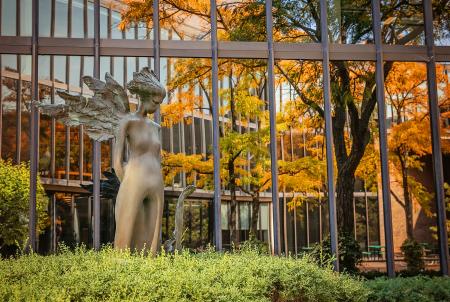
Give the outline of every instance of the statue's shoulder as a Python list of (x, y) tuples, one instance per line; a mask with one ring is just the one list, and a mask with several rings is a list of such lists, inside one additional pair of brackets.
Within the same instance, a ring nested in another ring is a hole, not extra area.
[(161, 129), (161, 128), (160, 124), (157, 123), (150, 119), (147, 119), (147, 123), (152, 127), (156, 128), (157, 130)]
[(143, 118), (133, 113), (131, 113), (124, 116), (121, 121), (122, 125), (125, 125), (131, 122), (144, 122), (149, 126), (154, 129), (159, 130), (161, 129), (161, 126), (157, 123), (155, 122), (151, 119), (147, 118)]

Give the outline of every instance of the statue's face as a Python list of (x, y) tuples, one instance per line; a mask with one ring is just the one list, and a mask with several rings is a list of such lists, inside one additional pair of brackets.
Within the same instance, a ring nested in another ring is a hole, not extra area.
[(155, 112), (158, 108), (160, 104), (160, 103), (155, 100), (152, 98), (145, 100), (142, 101), (141, 110), (142, 110), (144, 114), (150, 114)]
[(127, 86), (130, 92), (139, 96), (140, 100), (140, 107), (139, 111), (144, 114), (150, 114), (156, 111), (166, 95), (165, 89), (154, 74), (149, 68), (144, 68), (138, 73), (134, 73), (133, 80), (129, 82)]

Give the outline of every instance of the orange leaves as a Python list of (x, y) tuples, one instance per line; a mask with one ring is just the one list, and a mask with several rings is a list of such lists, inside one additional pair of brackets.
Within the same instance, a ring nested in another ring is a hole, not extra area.
[(161, 114), (163, 118), (162, 121), (162, 126), (166, 127), (170, 127), (180, 122), (184, 119), (188, 123), (190, 123), (191, 119), (185, 119), (186, 116), (191, 116), (196, 108), (200, 107), (199, 103), (203, 100), (198, 96), (194, 94), (193, 89), (189, 89), (186, 91), (181, 91), (177, 94), (177, 98), (181, 101), (161, 105)]
[(429, 122), (427, 119), (420, 121), (407, 121), (392, 127), (391, 132), (389, 136), (389, 149), (395, 151), (399, 152), (405, 156), (410, 155), (415, 155), (420, 157), (431, 153), (431, 138)]
[(128, 6), (122, 10), (121, 15), (121, 20), (118, 25), (119, 30), (124, 31), (129, 27), (135, 24), (143, 23), (146, 24), (147, 28), (153, 28), (153, 0), (123, 0), (124, 4)]
[(426, 67), (423, 63), (405, 62), (400, 63), (394, 63), (385, 83), (386, 96), (390, 104), (395, 110), (397, 123), (401, 121), (399, 119), (404, 120), (414, 118), (414, 116), (423, 116), (428, 114), (426, 75)]

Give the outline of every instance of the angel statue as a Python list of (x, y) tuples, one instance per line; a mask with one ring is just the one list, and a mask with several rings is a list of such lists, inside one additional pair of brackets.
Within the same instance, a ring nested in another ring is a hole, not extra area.
[(117, 195), (115, 207), (115, 214), (116, 228), (114, 244), (116, 249), (149, 250), (153, 254), (159, 251), (164, 197), (164, 186), (160, 158), (160, 126), (148, 118), (148, 114), (154, 113), (160, 105), (166, 94), (165, 90), (152, 71), (148, 68), (144, 68), (139, 72), (135, 72), (132, 80), (127, 85), (129, 92), (138, 96), (139, 104), (136, 112), (130, 112), (129, 100), (126, 90), (121, 86), (106, 72), (105, 82), (89, 76), (84, 76), (83, 81), (94, 94), (91, 98), (78, 95), (73, 95), (63, 91), (58, 91), (58, 95), (63, 99), (64, 103), (54, 104), (39, 102), (34, 102), (44, 113), (52, 116), (69, 126), (84, 125), (86, 132), (91, 139), (101, 141), (112, 138), (116, 139), (114, 155), (114, 168), (121, 182)]

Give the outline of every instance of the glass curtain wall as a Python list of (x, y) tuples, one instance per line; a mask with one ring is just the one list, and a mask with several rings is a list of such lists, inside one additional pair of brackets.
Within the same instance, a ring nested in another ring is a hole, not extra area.
[[(97, 65), (101, 79), (107, 71), (121, 84), (126, 84), (135, 72), (148, 65), (155, 70), (168, 90), (168, 95), (161, 108), (163, 169), (166, 185), (165, 225), (163, 239), (171, 233), (174, 202), (184, 185), (193, 184), (199, 188), (186, 205), (185, 213), (190, 229), (186, 243), (191, 248), (200, 248), (213, 241), (213, 169), (220, 171), (222, 206), (222, 234), (224, 247), (247, 240), (252, 236), (271, 244), (275, 229), (271, 196), (272, 176), (277, 174), (281, 244), (281, 252), (298, 254), (309, 251), (314, 244), (326, 238), (329, 232), (328, 197), (335, 193), (340, 235), (347, 233), (358, 242), (367, 261), (384, 260), (386, 250), (382, 192), (388, 189), (392, 205), (396, 259), (401, 259), (401, 246), (406, 238), (413, 238), (423, 245), (430, 263), (437, 259), (435, 173), (432, 162), (430, 123), (426, 65), (429, 57), (424, 48), (426, 22), (433, 23), (439, 105), (441, 113), (441, 140), (443, 161), (444, 181), (449, 182), (445, 166), (448, 161), (447, 151), (448, 51), (449, 31), (449, 1), (432, 1), (433, 20), (426, 20), (423, 1), (381, 1), (381, 20), (374, 20), (371, 1), (265, 1), (261, 0), (215, 1), (217, 20), (210, 20), (212, 1), (149, 1), (39, 0), (39, 9), (38, 88), (39, 100), (56, 103), (61, 101), (58, 90), (88, 96), (93, 93), (80, 81), (82, 75), (93, 75)], [(92, 180), (92, 143), (81, 127), (67, 127), (41, 114), (39, 121), (39, 174), (51, 199), (51, 249), (60, 240), (91, 244), (92, 240), (92, 197), (79, 186)], [(32, 57), (30, 52), (32, 29), (32, 0), (0, 0), (1, 158), (22, 163), (30, 159), (30, 115), (28, 109), (32, 93)], [(386, 120), (378, 121), (377, 108), (375, 70), (375, 33), (373, 23), (380, 25), (384, 59)], [(323, 73), (330, 70), (333, 141), (332, 157), (327, 159), (325, 151)], [(101, 201), (101, 242), (111, 242), (114, 232), (112, 201)], [(320, 4), (327, 6), (327, 14), (330, 66), (323, 64)], [(380, 148), (387, 148), (390, 188), (381, 188)], [(269, 148), (271, 103), (276, 112), (276, 157), (271, 159)], [(101, 146), (102, 172), (110, 168), (113, 141)], [(269, 93), (269, 48), (273, 40), (274, 70), (274, 100)], [(213, 132), (216, 126), (219, 130), (220, 166), (213, 166)], [(334, 192), (327, 192), (326, 163), (334, 167)], [(212, 115), (215, 98), (213, 83), (218, 85), (219, 121), (213, 121)], [(379, 122), (387, 126), (388, 146), (381, 146), (379, 140)], [(266, 3), (272, 3), (272, 20), (266, 20)], [(406, 131), (415, 131), (412, 142), (401, 134)], [(217, 63), (219, 74), (213, 79), (212, 69)], [(271, 171), (271, 160), (277, 160), (277, 171)], [(98, 57), (93, 42), (94, 38), (99, 38)], [(96, 21), (99, 25), (99, 37), (93, 32)], [(95, 16), (95, 3), (100, 4), (99, 16)], [(217, 22), (217, 39), (213, 30)], [(218, 60), (211, 53), (217, 50)]]

